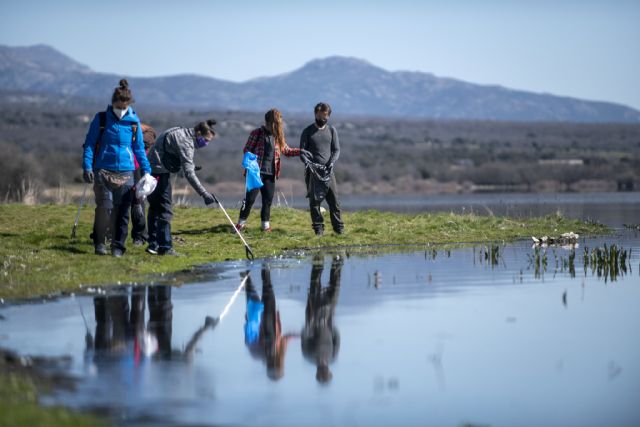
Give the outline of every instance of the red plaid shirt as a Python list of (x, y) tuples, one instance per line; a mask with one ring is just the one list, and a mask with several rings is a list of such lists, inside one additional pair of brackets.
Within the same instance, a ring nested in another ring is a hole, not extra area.
[[(252, 131), (249, 136), (246, 144), (242, 153), (251, 152), (257, 156), (257, 161), (261, 169), (262, 167), (262, 162), (264, 154), (264, 148), (266, 141), (266, 131), (263, 126)], [(288, 157), (300, 156), (300, 148), (292, 148), (285, 144), (282, 153), (277, 145), (274, 147), (275, 173), (276, 180), (280, 176), (281, 167), (280, 156), (282, 154)]]

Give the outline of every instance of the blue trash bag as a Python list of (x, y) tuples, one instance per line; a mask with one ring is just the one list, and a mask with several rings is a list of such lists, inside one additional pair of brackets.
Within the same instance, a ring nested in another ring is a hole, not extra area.
[(246, 177), (246, 191), (248, 192), (254, 189), (263, 187), (263, 183), (260, 177), (260, 168), (257, 162), (257, 157), (254, 153), (246, 152), (243, 159), (242, 166), (247, 170)]

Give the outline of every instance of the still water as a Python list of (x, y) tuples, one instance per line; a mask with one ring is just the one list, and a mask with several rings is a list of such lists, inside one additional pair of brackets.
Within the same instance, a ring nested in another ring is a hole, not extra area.
[[(70, 297), (42, 304), (4, 306), (0, 346), (19, 350), (22, 354), (73, 357), (68, 371), (80, 378), (76, 391), (55, 393), (47, 402), (108, 413), (118, 424), (279, 425), (465, 425), (521, 426), (534, 425), (640, 425), (640, 265), (640, 246), (635, 236), (628, 233), (617, 237), (617, 243), (632, 251), (628, 271), (613, 279), (576, 262), (575, 276), (562, 266), (570, 251), (547, 248), (547, 269), (535, 269), (529, 242), (505, 246), (496, 265), (483, 258), (484, 247), (434, 251), (430, 248), (383, 255), (328, 253), (227, 265), (215, 280), (179, 287), (124, 288), (104, 295)], [(219, 323), (206, 325), (207, 316), (216, 318), (230, 302), (229, 310)], [(605, 242), (596, 239), (580, 243), (593, 248)]]
[[(75, 391), (56, 391), (43, 402), (106, 414), (117, 425), (352, 426), (465, 426), (640, 426), (640, 240), (638, 234), (619, 225), (613, 236), (581, 239), (576, 249), (556, 247), (533, 249), (529, 240), (498, 247), (494, 258), (483, 245), (440, 248), (417, 246), (390, 253), (369, 250), (361, 252), (296, 253), (274, 259), (216, 264), (203, 281), (179, 287), (124, 287), (40, 303), (0, 306), (0, 346), (27, 355), (70, 356), (60, 369), (78, 378)], [(610, 269), (584, 261), (583, 252), (614, 243), (628, 252), (624, 268)]]

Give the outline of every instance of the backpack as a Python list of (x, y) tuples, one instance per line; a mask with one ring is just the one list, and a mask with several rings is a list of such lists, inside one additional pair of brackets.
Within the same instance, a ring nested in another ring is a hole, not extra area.
[(140, 123), (143, 135), (143, 139), (145, 151), (148, 151), (150, 147), (154, 144), (157, 137), (157, 133), (153, 127), (145, 123)]

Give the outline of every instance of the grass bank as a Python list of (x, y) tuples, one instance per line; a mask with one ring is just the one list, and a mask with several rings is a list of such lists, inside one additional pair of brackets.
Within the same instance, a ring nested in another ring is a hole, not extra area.
[(94, 416), (75, 413), (65, 408), (59, 407), (44, 407), (39, 405), (38, 396), (58, 386), (59, 380), (43, 374), (33, 367), (21, 363), (18, 357), (14, 354), (5, 352), (0, 348), (0, 427), (29, 426), (83, 427), (107, 425), (105, 421)]
[[(89, 238), (93, 219), (93, 207), (83, 208), (75, 241), (69, 238), (77, 207), (52, 205), (25, 206), (21, 205), (0, 205), (0, 298), (31, 297), (64, 291), (73, 292), (78, 290), (79, 285), (101, 285), (134, 282), (149, 282), (157, 275), (185, 270), (207, 263), (245, 257), (244, 248), (220, 210), (208, 208), (176, 208), (173, 224), (174, 248), (184, 256), (176, 257), (160, 257), (146, 254), (143, 247), (134, 247), (128, 240), (128, 251), (122, 259), (94, 256), (92, 243)], [(570, 231), (582, 234), (600, 234), (608, 231), (604, 226), (568, 219), (558, 215), (527, 219), (441, 213), (411, 215), (373, 211), (345, 213), (346, 234), (337, 236), (328, 229), (324, 237), (316, 237), (311, 230), (308, 212), (289, 208), (272, 208), (272, 233), (262, 233), (259, 228), (259, 212), (253, 212), (245, 235), (257, 258), (276, 255), (287, 249), (307, 249), (359, 245), (443, 243), (505, 241), (533, 236), (554, 235)], [(234, 220), (238, 214), (237, 210), (228, 210)]]

